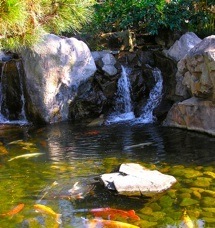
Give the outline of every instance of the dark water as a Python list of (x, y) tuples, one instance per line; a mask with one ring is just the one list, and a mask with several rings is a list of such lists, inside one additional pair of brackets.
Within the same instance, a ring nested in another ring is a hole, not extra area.
[[(1, 126), (0, 131), (0, 177), (0, 214), (8, 212), (18, 205), (24, 204), (24, 208), (13, 216), (7, 215), (1, 218), (0, 227), (87, 227), (85, 219), (93, 218), (90, 213), (74, 213), (78, 209), (89, 209), (99, 207), (110, 207), (127, 210), (135, 209), (136, 214), (141, 217), (141, 221), (122, 221), (128, 223), (134, 224), (140, 227), (180, 227), (182, 221), (181, 216), (185, 208), (192, 221), (200, 227), (215, 227), (215, 205), (214, 201), (215, 193), (215, 138), (207, 135), (173, 128), (166, 128), (154, 125), (138, 125), (120, 124), (97, 127), (89, 127), (67, 123), (62, 123), (39, 128), (31, 127)], [(178, 183), (165, 193), (151, 198), (132, 198), (119, 196), (114, 193), (106, 191), (96, 183), (96, 189), (91, 189), (91, 183), (95, 181), (98, 175), (110, 172), (123, 162), (135, 162), (146, 166), (151, 169), (157, 169), (161, 172), (175, 176)], [(37, 202), (51, 208), (56, 212), (62, 214), (62, 222), (60, 226), (51, 215), (35, 212), (34, 206)], [(68, 192), (78, 181), (81, 185), (80, 193), (69, 199)], [(28, 153), (44, 153), (36, 157), (32, 157), (28, 159), (22, 158), (8, 161), (10, 158)], [(150, 141), (151, 145), (143, 147), (139, 146), (129, 147)], [(59, 184), (54, 186), (55, 180)]]

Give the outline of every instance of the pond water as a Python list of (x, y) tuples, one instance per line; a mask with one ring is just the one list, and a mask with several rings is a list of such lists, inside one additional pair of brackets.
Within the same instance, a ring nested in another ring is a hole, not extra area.
[[(38, 128), (34, 127), (9, 125), (0, 127), (0, 210), (1, 228), (15, 227), (97, 227), (92, 225), (86, 225), (94, 218), (92, 213), (86, 211), (95, 208), (109, 207), (121, 210), (133, 210), (140, 218), (139, 222), (119, 217), (114, 218), (127, 224), (132, 224), (138, 227), (183, 227), (183, 211), (185, 210), (196, 227), (215, 227), (215, 146), (215, 138), (207, 135), (179, 129), (163, 127), (154, 124), (140, 125), (118, 124), (96, 127), (87, 127), (66, 122)], [(133, 162), (138, 163), (152, 170), (157, 169), (163, 173), (172, 175), (177, 179), (177, 183), (170, 189), (163, 193), (149, 198), (143, 196), (139, 198), (120, 196), (113, 192), (109, 192), (96, 183), (97, 177), (101, 174), (110, 172), (123, 162)], [(35, 204), (45, 205), (57, 213), (62, 214), (61, 218), (62, 222), (59, 224), (53, 215), (35, 211)], [(150, 142), (153, 144), (143, 147), (137, 144)], [(23, 157), (16, 157), (25, 154), (33, 155), (27, 159)], [(81, 214), (80, 209), (88, 209)], [(71, 195), (67, 196), (70, 189)]]

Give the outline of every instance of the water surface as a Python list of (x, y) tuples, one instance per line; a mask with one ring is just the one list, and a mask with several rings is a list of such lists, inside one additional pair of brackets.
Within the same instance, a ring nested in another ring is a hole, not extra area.
[[(19, 204), (24, 204), (24, 209), (12, 216), (2, 216), (0, 227), (58, 227), (54, 218), (49, 215), (35, 212), (33, 205), (37, 203), (43, 204), (51, 208), (56, 212), (62, 214), (62, 223), (59, 227), (85, 227), (86, 220), (94, 217), (89, 213), (74, 213), (78, 209), (88, 209), (100, 207), (111, 207), (126, 210), (134, 210), (141, 219), (140, 221), (133, 221), (127, 220), (122, 222), (134, 224), (140, 227), (179, 227), (182, 221), (181, 216), (185, 208), (193, 222), (198, 223), (200, 227), (215, 227), (215, 205), (214, 201), (215, 191), (215, 149), (215, 138), (207, 135), (189, 131), (149, 124), (145, 125), (131, 125), (125, 123), (96, 127), (88, 127), (67, 122), (43, 127), (16, 126), (10, 125), (0, 127), (0, 182), (0, 214), (8, 212)], [(105, 191), (102, 186), (92, 190), (89, 186), (101, 174), (110, 172), (123, 162), (135, 162), (152, 169), (157, 169), (161, 172), (175, 176), (178, 182), (165, 193), (149, 198), (144, 197), (138, 198), (123, 197), (111, 192)], [(81, 183), (83, 195), (78, 194), (70, 199), (66, 197), (68, 192), (77, 182)], [(36, 157), (32, 157), (28, 159), (20, 158), (9, 161), (9, 159), (28, 153), (44, 153)], [(153, 144), (144, 147), (140, 146), (130, 147), (149, 141)], [(57, 186), (52, 185), (56, 180)]]

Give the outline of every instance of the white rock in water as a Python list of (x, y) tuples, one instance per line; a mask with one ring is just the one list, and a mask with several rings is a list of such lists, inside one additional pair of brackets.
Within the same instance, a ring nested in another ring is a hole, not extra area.
[(124, 195), (135, 196), (139, 196), (144, 195), (148, 196), (165, 191), (178, 181), (173, 176), (164, 174), (156, 170), (149, 170), (142, 166), (138, 164), (132, 163), (127, 163), (121, 165), (118, 173), (114, 173), (106, 174), (101, 175), (101, 178), (104, 184), (108, 189), (115, 190), (120, 194)]

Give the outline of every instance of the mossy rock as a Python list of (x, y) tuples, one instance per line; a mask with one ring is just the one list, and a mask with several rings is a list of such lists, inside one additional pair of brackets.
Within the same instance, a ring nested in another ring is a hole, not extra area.
[(213, 197), (204, 197), (201, 201), (202, 205), (208, 207), (215, 207), (215, 201)]
[(139, 213), (147, 215), (152, 215), (153, 211), (151, 207), (145, 207), (139, 211), (141, 212)]
[(210, 196), (215, 197), (215, 191), (207, 190), (205, 190), (202, 194), (206, 196)]
[(215, 217), (213, 212), (206, 211), (202, 211), (201, 213), (201, 217)]
[(141, 220), (139, 224), (140, 227), (142, 228), (155, 227), (157, 226), (157, 222), (152, 222), (145, 220)]
[(215, 178), (215, 173), (210, 171), (207, 171), (202, 174), (212, 177), (214, 180)]
[(181, 193), (179, 196), (180, 199), (187, 198), (191, 198), (191, 194), (189, 193)]
[(169, 207), (171, 207), (174, 201), (174, 199), (173, 199), (169, 196), (167, 195), (165, 195), (161, 197), (159, 201), (159, 205), (164, 208)]
[(189, 178), (194, 178), (198, 177), (203, 176), (203, 173), (197, 170), (191, 169), (185, 169), (183, 172), (185, 178), (191, 179)]
[(166, 215), (166, 213), (164, 212), (154, 212), (153, 215), (157, 220), (163, 219)]
[[(203, 217), (202, 219), (207, 223), (214, 223), (215, 225), (215, 216), (214, 218), (208, 217)], [(207, 227), (211, 227), (212, 228), (212, 226), (208, 225), (210, 226), (205, 226)]]
[(158, 219), (151, 215), (141, 214), (139, 214), (139, 217), (143, 220), (152, 222), (156, 222)]
[(172, 198), (176, 198), (177, 197), (176, 192), (177, 194), (177, 190), (175, 189), (171, 189), (167, 191), (167, 194)]
[(193, 193), (192, 193), (195, 198), (200, 199), (202, 198), (201, 193), (198, 191), (193, 191)]
[(180, 188), (179, 192), (180, 191), (182, 193), (192, 193), (192, 190), (187, 188)]
[(181, 200), (183, 201), (180, 203), (180, 206), (185, 207), (190, 206), (196, 204), (200, 203), (198, 202), (200, 201), (193, 199), (189, 198), (185, 198)]
[(212, 180), (211, 178), (202, 177), (198, 177), (195, 181), (192, 182), (192, 186), (203, 187), (209, 187)]
[(213, 208), (209, 207), (211, 208), (203, 208), (204, 211), (206, 211), (210, 212), (215, 213), (215, 207)]
[(173, 211), (169, 211), (169, 215), (171, 215), (171, 218), (177, 221), (178, 220), (179, 220), (182, 214), (182, 212), (180, 211), (175, 211), (171, 210)]
[(151, 207), (153, 211), (160, 211), (161, 209), (161, 207), (158, 203), (154, 202), (155, 203), (151, 203), (150, 206)]
[(203, 188), (191, 187), (190, 190), (195, 191), (197, 191), (201, 193), (205, 191)]
[(162, 224), (166, 224), (166, 226), (170, 226), (170, 227), (175, 225), (175, 220), (174, 220), (170, 217), (166, 217), (166, 219), (165, 217), (162, 223)]

